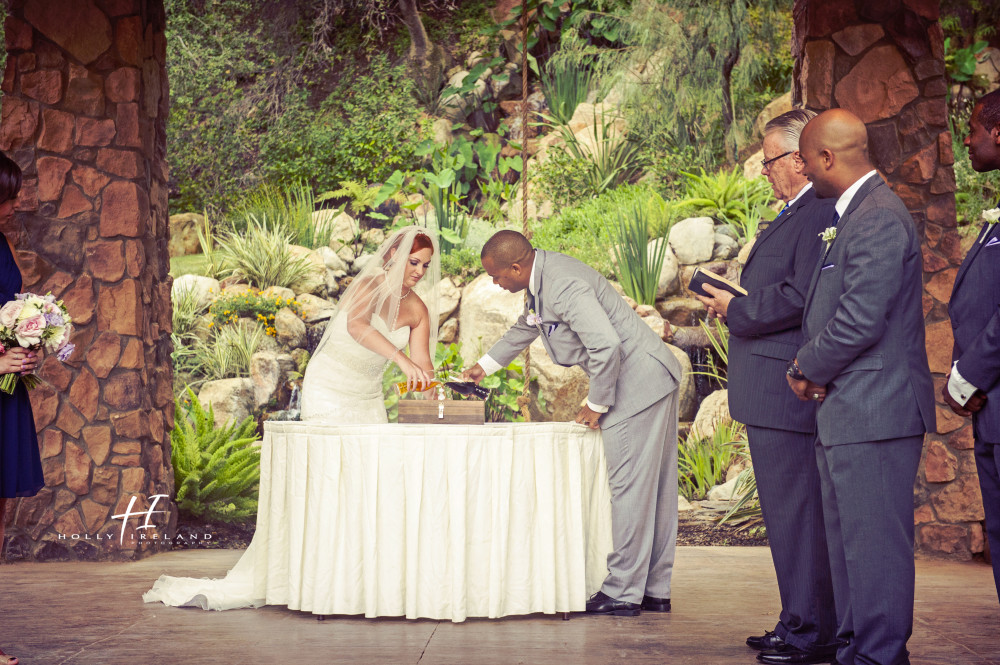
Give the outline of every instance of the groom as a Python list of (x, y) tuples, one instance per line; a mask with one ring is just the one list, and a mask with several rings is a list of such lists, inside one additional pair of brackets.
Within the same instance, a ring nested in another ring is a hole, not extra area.
[(680, 365), (657, 335), (646, 325), (604, 277), (580, 261), (558, 253), (534, 249), (521, 233), (502, 229), (488, 241), (481, 252), (482, 265), (495, 284), (513, 293), (528, 288), (528, 302), (517, 322), (475, 366), (465, 371), (465, 377), (476, 382), (507, 365), (539, 336), (552, 360), (562, 366), (580, 365), (590, 379), (588, 399), (576, 415), (576, 422), (602, 431), (612, 497), (613, 552), (608, 557), (609, 573), (601, 589), (586, 604), (587, 613), (635, 616), (642, 610), (670, 612), (670, 584), (677, 534), (677, 389), (681, 374)]

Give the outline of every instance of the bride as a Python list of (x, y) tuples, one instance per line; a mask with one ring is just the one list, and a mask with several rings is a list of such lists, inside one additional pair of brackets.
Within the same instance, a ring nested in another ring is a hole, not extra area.
[[(410, 226), (397, 231), (388, 238), (353, 280), (340, 300), (338, 309), (307, 367), (303, 381), (302, 420), (321, 424), (375, 424), (388, 422), (382, 395), (382, 375), (390, 362), (395, 362), (406, 376), (408, 390), (430, 381), (433, 376), (432, 358), (437, 338), (437, 287), (440, 281), (439, 254), (436, 239), (422, 227)], [(167, 605), (222, 610), (263, 605), (263, 599), (254, 597), (254, 566), (267, 566), (255, 538), (236, 565), (222, 579), (188, 578), (161, 576), (143, 597), (144, 602), (162, 602)], [(411, 349), (409, 357), (401, 350), (407, 346)], [(420, 284), (424, 297), (417, 293)]]

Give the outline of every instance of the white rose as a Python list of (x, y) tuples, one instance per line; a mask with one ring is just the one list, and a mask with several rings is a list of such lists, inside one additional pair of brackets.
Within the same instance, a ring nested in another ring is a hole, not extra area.
[(998, 222), (1000, 219), (1000, 208), (995, 208), (991, 209), (982, 211), (982, 216), (983, 220), (992, 224)]
[(0, 309), (0, 326), (13, 329), (23, 308), (23, 302), (15, 300), (7, 303)]

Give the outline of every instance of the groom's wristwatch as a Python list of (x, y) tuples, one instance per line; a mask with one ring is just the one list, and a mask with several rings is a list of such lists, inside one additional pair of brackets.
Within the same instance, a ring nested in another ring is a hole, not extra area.
[(793, 359), (788, 365), (786, 371), (787, 375), (794, 380), (800, 381), (807, 380), (805, 375), (801, 371), (797, 363), (797, 359)]

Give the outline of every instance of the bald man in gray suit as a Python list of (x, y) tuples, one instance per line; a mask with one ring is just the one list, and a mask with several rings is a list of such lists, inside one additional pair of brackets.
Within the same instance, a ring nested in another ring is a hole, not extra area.
[(933, 389), (925, 348), (922, 302), (922, 259), (915, 224), (902, 202), (885, 184), (869, 162), (865, 124), (847, 110), (835, 109), (822, 113), (807, 124), (799, 140), (804, 172), (820, 197), (835, 198), (839, 220), (824, 236), (826, 244), (806, 298), (803, 328), (806, 340), (788, 369), (788, 382), (800, 400), (821, 399), (817, 414), (817, 456), (840, 642), (836, 660), (842, 665), (904, 665), (909, 663), (906, 643), (912, 631), (914, 592), (914, 543), (913, 490), (925, 432), (936, 429)]
[(600, 590), (587, 603), (587, 613), (626, 616), (638, 615), (640, 610), (670, 612), (670, 586), (677, 534), (677, 389), (681, 375), (680, 365), (660, 338), (646, 325), (604, 277), (580, 261), (558, 253), (534, 249), (522, 234), (507, 230), (497, 232), (482, 249), (482, 264), (495, 283), (511, 293), (529, 289), (528, 303), (517, 322), (465, 376), (477, 382), (508, 364), (539, 336), (552, 360), (562, 366), (579, 365), (590, 378), (588, 398), (575, 421), (602, 432), (612, 498), (613, 551), (608, 558), (609, 573)]

